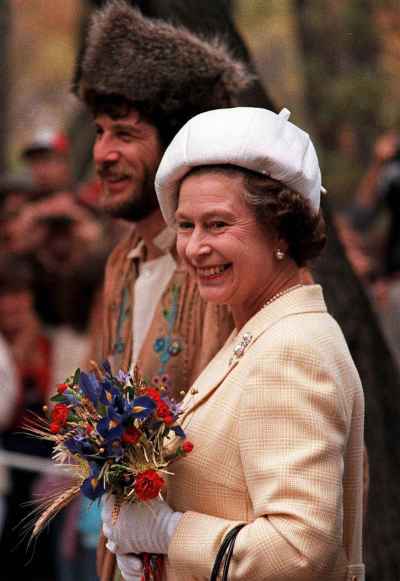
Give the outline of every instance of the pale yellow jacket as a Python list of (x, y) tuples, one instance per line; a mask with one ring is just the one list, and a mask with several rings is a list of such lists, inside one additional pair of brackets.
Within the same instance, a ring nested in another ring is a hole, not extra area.
[[(361, 549), (362, 511), (362, 476), (364, 401), (360, 381), (340, 328), (327, 312), (320, 286), (314, 285), (293, 290), (262, 309), (236, 334), (232, 336), (196, 381), (193, 392), (184, 398), (183, 426), (194, 446), (193, 452), (173, 466), (175, 474), (168, 482), (168, 502), (175, 509), (184, 513), (171, 543), (165, 569), (165, 578), (169, 581), (208, 580), (219, 545), (226, 534), (237, 523), (247, 523), (237, 537), (229, 579), (248, 581), (345, 581), (360, 581), (364, 579)], [(234, 347), (241, 344), (245, 347), (234, 357)], [(250, 342), (246, 347), (241, 339), (247, 332)]]

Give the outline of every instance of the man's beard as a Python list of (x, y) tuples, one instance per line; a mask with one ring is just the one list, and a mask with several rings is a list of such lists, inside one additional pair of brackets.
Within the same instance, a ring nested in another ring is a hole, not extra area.
[(108, 200), (106, 197), (102, 205), (104, 211), (111, 217), (125, 220), (131, 222), (138, 222), (142, 220), (159, 208), (157, 197), (155, 193), (153, 183), (146, 182), (142, 187), (140, 192), (135, 192), (125, 199), (121, 199), (119, 202), (112, 199)]

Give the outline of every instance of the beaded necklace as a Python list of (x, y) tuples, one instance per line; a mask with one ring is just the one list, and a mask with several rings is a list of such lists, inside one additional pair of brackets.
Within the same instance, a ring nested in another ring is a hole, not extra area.
[(264, 303), (263, 308), (267, 306), (279, 298), (305, 285), (301, 284), (303, 283), (299, 283), (277, 293), (269, 299)]

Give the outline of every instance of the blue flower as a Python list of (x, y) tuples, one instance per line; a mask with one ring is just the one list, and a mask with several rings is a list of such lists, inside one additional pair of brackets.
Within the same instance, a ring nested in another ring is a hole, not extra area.
[(113, 440), (121, 438), (123, 430), (122, 426), (123, 416), (122, 414), (117, 413), (113, 407), (109, 406), (107, 410), (107, 417), (101, 419), (98, 423), (97, 428), (97, 432), (105, 439), (106, 443), (113, 441)]
[(84, 495), (91, 500), (95, 500), (103, 495), (106, 491), (102, 482), (98, 478), (100, 470), (99, 466), (95, 464), (91, 464), (91, 472), (89, 477), (82, 482), (81, 490)]
[(185, 437), (185, 433), (181, 427), (177, 424), (175, 425), (170, 426), (170, 429), (173, 430), (178, 437), (183, 438)]
[(108, 360), (104, 360), (102, 364), (102, 367), (103, 369), (106, 373), (107, 374), (111, 376), (112, 374), (111, 366)]
[(156, 404), (154, 400), (147, 396), (140, 396), (135, 398), (130, 409), (130, 415), (138, 419), (142, 420), (146, 419), (153, 414), (156, 408)]
[(122, 408), (121, 407), (121, 394), (120, 390), (113, 385), (110, 381), (106, 379), (99, 385), (100, 390), (99, 394), (99, 398), (100, 402), (107, 406), (112, 405), (118, 409)]
[(65, 441), (64, 444), (69, 451), (74, 454), (78, 454), (84, 457), (88, 457), (95, 453), (95, 450), (92, 444), (88, 439), (88, 438), (80, 434), (78, 434)]
[(124, 384), (127, 383), (131, 376), (130, 373), (127, 373), (122, 370), (119, 370), (117, 374), (117, 380)]
[(107, 443), (107, 454), (108, 458), (112, 457), (118, 460), (118, 459), (122, 457), (124, 453), (124, 451), (121, 444), (121, 440), (117, 439), (116, 439)]
[(74, 393), (68, 390), (64, 392), (63, 396), (65, 400), (65, 404), (66, 403), (69, 405), (75, 406), (79, 406), (81, 404)]
[(98, 401), (99, 396), (101, 389), (98, 381), (94, 373), (88, 373), (81, 372), (79, 380), (79, 386), (82, 392), (92, 403), (96, 405)]

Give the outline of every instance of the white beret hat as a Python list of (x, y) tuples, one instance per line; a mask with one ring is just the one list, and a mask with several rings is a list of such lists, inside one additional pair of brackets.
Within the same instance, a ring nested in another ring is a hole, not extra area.
[(167, 224), (172, 225), (177, 207), (180, 182), (196, 166), (223, 164), (233, 165), (256, 171), (282, 183), (301, 194), (308, 200), (313, 210), (317, 213), (320, 205), (321, 181), (321, 175), (316, 151), (308, 134), (289, 121), (290, 112), (285, 108), (278, 114), (262, 108), (244, 107), (235, 107), (208, 111), (193, 117), (182, 127), (166, 150), (160, 164), (155, 181), (155, 186), (161, 210)]

